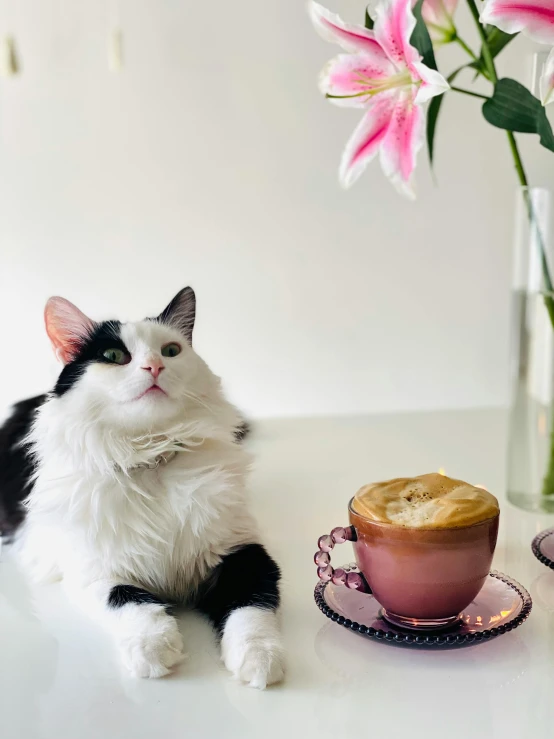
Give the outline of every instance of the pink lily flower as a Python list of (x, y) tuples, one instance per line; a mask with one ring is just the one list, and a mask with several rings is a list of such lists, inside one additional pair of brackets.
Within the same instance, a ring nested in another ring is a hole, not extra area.
[(375, 12), (375, 23), (373, 32), (361, 26), (349, 25), (314, 1), (310, 6), (310, 13), (316, 28), (324, 38), (337, 43), (349, 53), (339, 55), (327, 64), (320, 77), (320, 90), (336, 105), (363, 108), (366, 112), (346, 145), (339, 170), (340, 183), (345, 187), (351, 186), (378, 152), (383, 170), (400, 192), (414, 198), (412, 178), (416, 163), (416, 156), (423, 143), (424, 112), (421, 106), (432, 97), (446, 91), (449, 87), (442, 75), (424, 65), (418, 52), (409, 42), (415, 23), (410, 0), (383, 0)]
[(481, 23), (491, 24), (508, 33), (522, 32), (540, 43), (554, 44), (554, 0), (487, 0), (480, 17)]
[(458, 0), (425, 0), (422, 6), (422, 15), (428, 29), (430, 37), (436, 45), (448, 43), (455, 37), (456, 29), (453, 20), (453, 16), (458, 4)]
[(541, 101), (544, 106), (554, 101), (554, 47), (550, 52), (544, 67), (540, 80), (540, 89)]

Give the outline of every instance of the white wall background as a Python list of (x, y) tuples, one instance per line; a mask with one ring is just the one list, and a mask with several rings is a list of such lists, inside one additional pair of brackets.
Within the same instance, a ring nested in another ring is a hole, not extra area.
[[(400, 200), (375, 163), (355, 188), (346, 194), (338, 188), (336, 172), (342, 147), (360, 113), (332, 107), (319, 96), (314, 83), (321, 65), (338, 50), (316, 37), (306, 16), (304, 0), (243, 0), (239, 3), (171, 0), (121, 0), (126, 63), (121, 75), (110, 74), (107, 64), (108, 4), (97, 0), (20, 0), (0, 7), (0, 24), (13, 27), (22, 59), (23, 75), (0, 82), (0, 323), (1, 364), (0, 405), (50, 386), (53, 370), (41, 320), (44, 301), (51, 294), (65, 295), (93, 317), (139, 318), (159, 311), (178, 289), (190, 282), (199, 296), (196, 347), (224, 379), (233, 399), (254, 416), (347, 414), (416, 409), (499, 405), (505, 402), (512, 212), (515, 183), (504, 135), (482, 121), (479, 101), (452, 95), (444, 106), (437, 147), (437, 188), (431, 180), (424, 150), (420, 154), (418, 202)], [(554, 184), (553, 156), (530, 141), (523, 147), (535, 183)], [(507, 69), (527, 80), (530, 46), (514, 44)], [(334, 7), (352, 20), (363, 18), (363, 0), (335, 0)], [(459, 63), (458, 49), (441, 53), (445, 73)]]

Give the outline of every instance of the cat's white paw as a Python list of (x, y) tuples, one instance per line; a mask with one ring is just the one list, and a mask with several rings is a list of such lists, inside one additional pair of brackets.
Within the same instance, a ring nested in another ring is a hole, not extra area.
[(124, 665), (133, 677), (156, 678), (169, 674), (173, 668), (184, 659), (183, 642), (175, 619), (167, 614), (158, 606), (142, 606), (138, 608), (149, 611), (138, 615), (133, 621), (133, 628), (129, 628), (130, 624), (126, 624), (126, 628), (119, 636), (118, 643), (121, 657)]
[(255, 640), (245, 642), (240, 648), (230, 653), (224, 658), (226, 667), (236, 678), (245, 683), (250, 687), (264, 690), (267, 686), (281, 681), (284, 676), (284, 669), (282, 648), (272, 643)]
[(275, 612), (254, 607), (246, 607), (234, 611), (226, 622), (222, 638), (222, 658), (227, 668), (236, 678), (254, 688), (263, 689), (270, 685), (282, 681), (284, 674), (284, 652)]

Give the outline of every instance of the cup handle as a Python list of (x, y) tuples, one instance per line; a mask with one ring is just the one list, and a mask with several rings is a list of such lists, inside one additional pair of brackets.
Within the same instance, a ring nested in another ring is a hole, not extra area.
[(330, 534), (321, 536), (318, 540), (318, 550), (314, 556), (314, 561), (316, 565), (319, 579), (324, 582), (332, 581), (336, 585), (345, 585), (347, 588), (370, 594), (372, 591), (362, 573), (358, 572), (347, 572), (341, 568), (334, 569), (331, 565), (331, 557), (330, 553), (336, 544), (341, 544), (347, 541), (357, 541), (357, 534), (353, 525), (347, 527), (337, 527), (332, 530)]

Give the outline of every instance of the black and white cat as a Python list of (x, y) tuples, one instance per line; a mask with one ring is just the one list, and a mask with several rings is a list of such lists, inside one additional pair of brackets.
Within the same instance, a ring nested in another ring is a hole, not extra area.
[(136, 676), (157, 677), (167, 674), (183, 657), (183, 643), (170, 605), (189, 602), (207, 616), (221, 636), (222, 657), (227, 668), (240, 680), (261, 689), (283, 677), (283, 651), (276, 613), (279, 602), (279, 568), (260, 543), (256, 525), (249, 511), (246, 484), (250, 458), (239, 442), (241, 420), (235, 408), (223, 397), (219, 380), (191, 347), (195, 315), (195, 296), (192, 288), (183, 289), (157, 318), (134, 323), (94, 322), (63, 298), (50, 298), (45, 311), (46, 328), (57, 355), (64, 366), (52, 393), (17, 404), (0, 432), (0, 533), (13, 539), (13, 546), (36, 580), (62, 579), (73, 599), (111, 631), (125, 666)]

